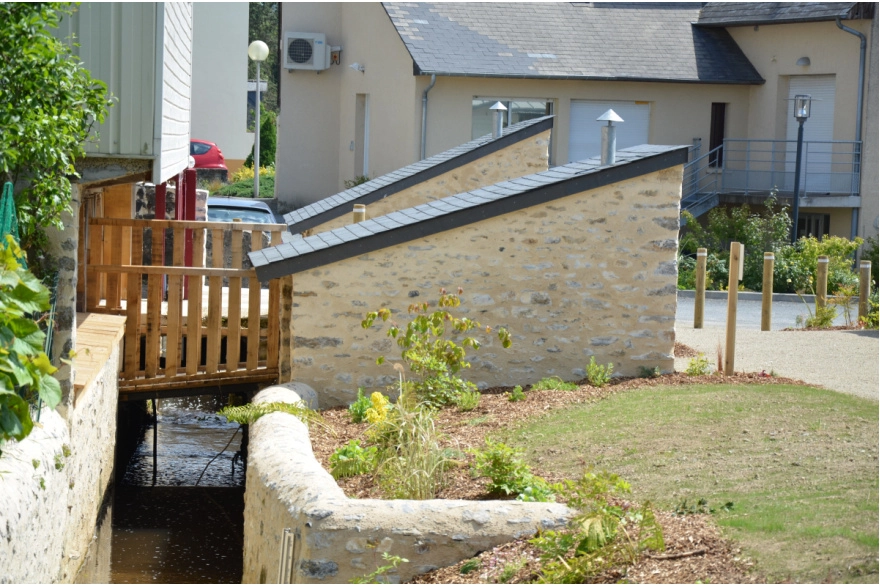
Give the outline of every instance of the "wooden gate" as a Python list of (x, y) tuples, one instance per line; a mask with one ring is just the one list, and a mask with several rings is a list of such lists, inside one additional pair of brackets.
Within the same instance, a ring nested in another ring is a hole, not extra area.
[[(89, 221), (90, 242), (110, 242), (110, 259), (104, 259), (102, 249), (97, 254), (90, 252), (87, 262), (87, 311), (126, 315), (123, 365), (119, 383), (120, 393), (170, 391), (226, 385), (271, 382), (278, 378), (280, 331), (280, 280), (269, 281), (268, 289), (262, 288), (253, 269), (244, 269), (246, 234), (250, 237), (250, 250), (262, 249), (267, 232), (270, 245), (280, 244), (284, 225), (161, 220), (94, 218)], [(211, 266), (206, 268), (206, 232), (211, 234)], [(192, 249), (192, 266), (184, 266), (185, 249)], [(166, 242), (170, 244), (170, 255), (166, 253)]]

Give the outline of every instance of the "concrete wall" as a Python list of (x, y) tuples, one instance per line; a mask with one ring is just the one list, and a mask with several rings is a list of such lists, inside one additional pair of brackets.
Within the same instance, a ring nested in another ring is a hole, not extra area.
[[(314, 458), (307, 429), (296, 417), (282, 413), (272, 413), (251, 424), (244, 515), (245, 519), (243, 583), (278, 583), (283, 532), (288, 529), (296, 536), (292, 549), (292, 573), (281, 583), (343, 583), (372, 571), (382, 564), (381, 551), (407, 558), (410, 562), (401, 565), (392, 582), (405, 581), (415, 575), (457, 562), (500, 544), (546, 529), (564, 526), (572, 512), (562, 504), (507, 501), (405, 500), (348, 499), (332, 477)], [(273, 387), (261, 392), (253, 399), (256, 403), (279, 401), (293, 403), (301, 399), (293, 390)]]
[[(682, 171), (680, 166), (570, 196), (385, 249), (294, 275), (293, 340), (293, 378), (318, 389), (322, 407), (353, 402), (358, 387), (375, 388), (397, 381), (390, 364), (400, 355), (379, 325), (366, 332), (359, 325), (366, 312), (388, 306), (396, 315), (398, 325), (406, 325), (405, 309), (413, 302), (436, 301), (439, 288), (465, 288), (460, 312), (491, 326), (506, 326), (512, 333), (513, 346), (505, 351), (491, 336), (484, 336), (486, 343), (473, 357), (473, 368), (463, 375), (483, 386), (526, 384), (554, 375), (570, 380), (582, 378), (591, 355), (600, 363), (614, 362), (616, 375), (636, 375), (640, 366), (672, 370), (676, 297), (676, 256)], [(384, 353), (391, 362), (376, 367), (375, 358)]]
[(246, 128), (247, 83), (248, 6), (247, 2), (231, 2), (227, 3), (206, 2), (193, 4), (193, 58), (191, 131), (192, 137), (211, 141), (220, 146), (231, 172), (247, 159), (255, 138)]
[[(419, 205), (429, 201), (439, 199), (548, 169), (548, 147), (552, 132), (549, 130), (492, 153), (473, 162), (370, 204), (367, 208), (367, 218), (376, 217), (398, 210)], [(307, 231), (308, 234), (315, 234), (352, 223), (351, 209), (341, 216)]]
[(868, 52), (867, 57), (869, 65), (867, 69), (865, 108), (865, 118), (863, 132), (863, 161), (861, 185), (862, 208), (860, 214), (858, 236), (878, 238), (878, 227), (880, 227), (880, 173), (878, 173), (878, 162), (880, 158), (878, 151), (878, 142), (880, 142), (880, 86), (878, 80), (880, 69), (877, 65), (878, 60), (878, 12), (876, 8), (868, 40)]
[(75, 403), (66, 409), (66, 421), (59, 411), (43, 410), (40, 423), (24, 441), (4, 443), (0, 457), (0, 546), (0, 583), (73, 583), (94, 542), (96, 525), (112, 476), (116, 429), (117, 385), (121, 343), (117, 341), (107, 361), (95, 376), (94, 381), (79, 394)]

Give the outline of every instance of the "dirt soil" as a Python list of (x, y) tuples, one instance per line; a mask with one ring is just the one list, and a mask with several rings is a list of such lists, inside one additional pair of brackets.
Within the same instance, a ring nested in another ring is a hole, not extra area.
[[(804, 384), (800, 381), (751, 373), (742, 373), (729, 377), (710, 375), (696, 377), (675, 373), (652, 378), (621, 378), (602, 388), (595, 388), (583, 380), (576, 391), (527, 391), (525, 401), (509, 402), (507, 395), (511, 388), (492, 388), (484, 390), (478, 408), (468, 412), (460, 412), (454, 408), (444, 409), (436, 415), (435, 422), (444, 435), (444, 445), (463, 451), (482, 445), (485, 438), (502, 429), (513, 426), (537, 414), (572, 404), (596, 402), (610, 395), (648, 387), (715, 383), (724, 384)], [(677, 516), (670, 512), (658, 511), (657, 517), (663, 528), (667, 550), (663, 553), (646, 553), (634, 566), (610, 572), (596, 582), (675, 583), (713, 582), (718, 583), (743, 583), (764, 582), (750, 569), (751, 563), (741, 555), (736, 545), (723, 538), (709, 515)], [(479, 555), (479, 570), (462, 575), (459, 564), (416, 577), (412, 583), (493, 583), (507, 563), (523, 561), (523, 567), (507, 582), (520, 583), (534, 579), (538, 568), (537, 553), (525, 540), (502, 545)], [(329, 458), (334, 450), (353, 439), (359, 439), (364, 447), (368, 424), (352, 424), (346, 408), (335, 408), (322, 413), (327, 427), (314, 426), (311, 433), (315, 457), (329, 470)], [(450, 471), (448, 483), (436, 497), (443, 499), (487, 500), (498, 498), (486, 493), (484, 482), (474, 482), (469, 473), (469, 462)], [(340, 487), (352, 498), (382, 498), (370, 474), (339, 480)], [(677, 342), (675, 351), (677, 356), (696, 356), (696, 351)], [(552, 482), (563, 479), (551, 471), (535, 469), (535, 473)]]

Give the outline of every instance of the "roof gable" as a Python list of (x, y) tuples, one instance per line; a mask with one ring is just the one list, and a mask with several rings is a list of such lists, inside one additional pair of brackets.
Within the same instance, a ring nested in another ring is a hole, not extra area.
[(693, 27), (700, 14), (700, 3), (551, 3), (384, 3), (386, 11), (413, 59), (416, 73), (456, 76), (468, 76), (755, 84), (764, 81), (727, 32), (722, 29)]
[(687, 146), (643, 145), (616, 152), (616, 164), (602, 166), (598, 158), (552, 168), (548, 170), (395, 212), (379, 217), (249, 253), (249, 258), (261, 281), (298, 273), (335, 262), (449, 230), (613, 183), (629, 179), (687, 162)]

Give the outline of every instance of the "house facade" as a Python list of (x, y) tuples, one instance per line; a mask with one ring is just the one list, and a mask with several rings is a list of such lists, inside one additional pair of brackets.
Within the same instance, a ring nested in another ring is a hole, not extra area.
[[(716, 202), (739, 203), (777, 188), (783, 202), (792, 195), (794, 133), (798, 130), (789, 99), (793, 93), (815, 94), (814, 117), (804, 125), (814, 167), (805, 184), (810, 200), (802, 211), (820, 217), (826, 231), (844, 236), (877, 234), (877, 157), (854, 162), (856, 147), (876, 136), (877, 118), (871, 115), (870, 87), (876, 87), (876, 16), (870, 4), (755, 3), (618, 4), (564, 3), (529, 4), (355, 3), (349, 4), (283, 3), (281, 21), (283, 45), (319, 32), (326, 36), (326, 45), (339, 48), (338, 60), (317, 71), (282, 62), (276, 195), (283, 207), (296, 208), (340, 191), (344, 181), (362, 174), (375, 177), (490, 132), (490, 106), (500, 100), (507, 108), (508, 124), (551, 113), (555, 116), (550, 155), (551, 166), (598, 156), (601, 124), (594, 119), (611, 107), (625, 120), (618, 125), (618, 149), (641, 144), (697, 144), (692, 160), (725, 143), (745, 172), (777, 170), (759, 185), (733, 185)], [(839, 17), (843, 26), (864, 35), (868, 49), (862, 74), (858, 37), (836, 25)], [(824, 189), (823, 168), (828, 166), (834, 184), (846, 185), (846, 194)], [(719, 175), (717, 152), (701, 176)], [(759, 148), (773, 151), (768, 155), (754, 155)], [(860, 77), (865, 80), (859, 102)]]

